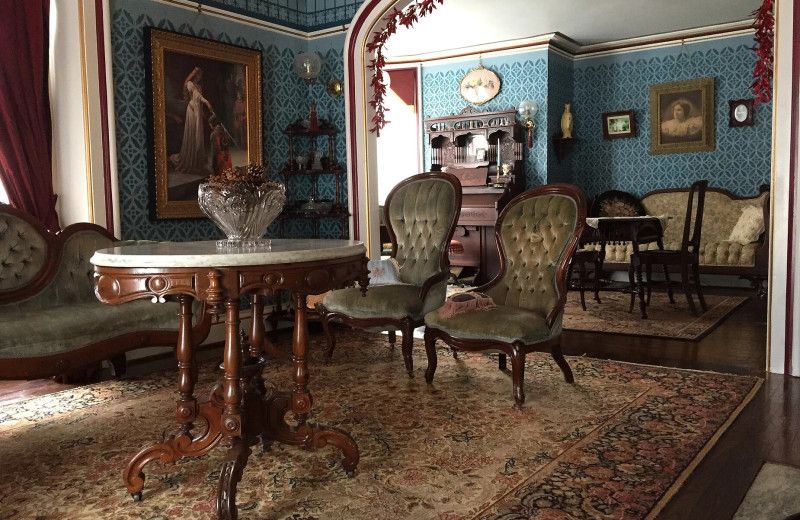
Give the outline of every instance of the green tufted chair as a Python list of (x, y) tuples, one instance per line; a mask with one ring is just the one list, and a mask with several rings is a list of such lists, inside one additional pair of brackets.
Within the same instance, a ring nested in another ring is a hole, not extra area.
[(417, 174), (406, 179), (393, 188), (387, 197), (384, 208), (384, 220), (392, 243), (391, 256), (399, 266), (398, 283), (368, 286), (366, 293), (355, 287), (332, 291), (315, 307), (320, 314), (328, 344), (327, 355), (331, 358), (336, 340), (329, 322), (342, 323), (352, 327), (380, 331), (389, 331), (389, 341), (394, 346), (396, 330), (402, 331), (402, 352), (408, 374), (413, 375), (412, 349), (414, 328), (423, 325), (425, 313), (439, 308), (444, 304), (449, 273), (448, 247), (453, 235), (460, 212), (462, 195), (461, 185), (455, 176), (441, 172)]
[(550, 184), (526, 191), (513, 199), (501, 213), (496, 224), (495, 233), (500, 250), (501, 268), (496, 278), (475, 290), (491, 297), (497, 307), (486, 310), (471, 311), (444, 318), (436, 310), (425, 314), (425, 343), (428, 365), (425, 375), (427, 383), (432, 383), (437, 364), (435, 341), (440, 339), (457, 351), (500, 351), (499, 364), (501, 371), (506, 369), (506, 356), (510, 356), (512, 365), (513, 396), (519, 408), (525, 401), (523, 384), (526, 353), (537, 351), (550, 351), (568, 383), (575, 380), (560, 348), (563, 314), (567, 291), (567, 267), (585, 225), (586, 203), (584, 193), (574, 185)]

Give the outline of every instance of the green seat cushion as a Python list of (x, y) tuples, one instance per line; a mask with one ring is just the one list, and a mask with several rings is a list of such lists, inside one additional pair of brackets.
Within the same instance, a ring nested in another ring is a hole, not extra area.
[(173, 302), (155, 304), (147, 300), (138, 300), (116, 306), (105, 305), (97, 301), (67, 305), (46, 309), (12, 312), (0, 314), (0, 359), (46, 356), (70, 351), (129, 332), (148, 330), (178, 330), (178, 304)]
[(444, 304), (446, 284), (439, 284), (429, 291), (425, 302), (419, 299), (420, 287), (407, 284), (386, 284), (388, 285), (369, 286), (365, 296), (363, 296), (360, 288), (347, 288), (330, 292), (323, 298), (323, 303), (330, 312), (339, 312), (355, 318), (387, 318), (400, 319), (408, 316), (415, 320), (419, 320), (429, 311), (437, 308)]
[(545, 316), (539, 312), (517, 307), (499, 305), (494, 308), (463, 313), (447, 318), (440, 317), (438, 310), (426, 313), (425, 318), (425, 326), (438, 329), (454, 337), (469, 339), (490, 339), (510, 343), (518, 339), (527, 344), (536, 343), (550, 338), (553, 334), (546, 323)]

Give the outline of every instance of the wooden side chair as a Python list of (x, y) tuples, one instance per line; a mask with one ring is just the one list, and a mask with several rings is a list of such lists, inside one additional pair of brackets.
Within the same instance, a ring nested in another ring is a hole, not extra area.
[[(699, 315), (692, 296), (692, 284), (701, 307), (704, 312), (708, 309), (702, 293), (699, 275), (699, 256), (705, 195), (708, 184), (708, 180), (699, 180), (691, 185), (689, 192), (681, 246), (681, 250), (652, 250), (640, 251), (638, 255), (631, 256), (631, 266), (637, 270), (637, 278), (643, 280), (647, 288), (647, 302), (649, 306), (652, 289), (652, 265), (662, 265), (670, 303), (674, 303), (673, 292), (669, 272), (669, 266), (678, 266), (681, 274), (681, 284), (691, 311), (695, 315)], [(630, 311), (632, 311), (636, 294), (632, 292)], [(644, 265), (646, 279), (642, 279), (641, 272)]]
[(500, 272), (493, 280), (475, 290), (491, 297), (496, 306), (487, 310), (472, 311), (450, 315), (434, 310), (425, 315), (425, 343), (428, 365), (425, 375), (427, 383), (432, 383), (437, 365), (435, 342), (441, 340), (454, 349), (473, 352), (491, 350), (500, 352), (499, 365), (501, 370), (506, 369), (506, 355), (511, 357), (514, 401), (519, 408), (525, 401), (523, 384), (526, 353), (549, 350), (568, 383), (574, 381), (571, 370), (561, 351), (560, 344), (562, 321), (567, 291), (567, 266), (585, 226), (586, 204), (583, 192), (574, 185), (550, 184), (526, 191), (513, 199), (500, 214), (495, 229), (500, 255)]
[(342, 323), (352, 327), (380, 331), (389, 331), (389, 341), (394, 347), (396, 330), (402, 332), (402, 352), (409, 377), (413, 375), (412, 349), (413, 343), (413, 330), (423, 324), (425, 314), (442, 306), (445, 302), (449, 272), (448, 250), (460, 212), (462, 196), (461, 184), (453, 174), (437, 172), (419, 174), (408, 178), (394, 187), (387, 197), (384, 208), (384, 220), (392, 246), (390, 256), (398, 268), (395, 282), (378, 285), (369, 284), (366, 294), (356, 287), (332, 291), (317, 306), (328, 343), (327, 356), (331, 358), (335, 345), (335, 337), (330, 322)]
[[(596, 241), (592, 228), (586, 227), (579, 243), (578, 249), (573, 256), (569, 269), (568, 280), (572, 283), (573, 273), (577, 268), (578, 276), (572, 287), (580, 291), (580, 296), (582, 309), (586, 311), (585, 290), (591, 289), (597, 302), (602, 303), (599, 295), (601, 271), (605, 256), (605, 251), (586, 247), (586, 245)], [(644, 216), (646, 212), (642, 202), (634, 195), (627, 192), (616, 190), (608, 190), (601, 193), (593, 199), (589, 212), (589, 217), (625, 217)]]
[[(582, 310), (586, 311), (585, 291), (590, 288), (594, 294), (594, 298), (597, 303), (601, 303), (599, 292), (600, 290), (600, 279), (603, 261), (603, 252), (597, 249), (589, 249), (584, 247), (586, 242), (590, 242), (593, 240), (584, 233), (584, 237), (580, 240), (579, 249), (575, 251), (569, 264), (567, 279), (570, 287), (579, 291)], [(578, 278), (573, 283), (573, 273), (577, 267)]]

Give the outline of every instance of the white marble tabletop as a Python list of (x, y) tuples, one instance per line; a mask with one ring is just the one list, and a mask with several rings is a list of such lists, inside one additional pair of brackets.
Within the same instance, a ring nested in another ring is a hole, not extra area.
[(189, 242), (160, 242), (112, 247), (96, 251), (90, 261), (95, 266), (137, 268), (156, 267), (162, 268), (173, 267), (213, 267), (263, 265), (270, 265), (342, 258), (367, 252), (363, 242), (352, 240), (328, 239), (272, 239), (269, 246), (254, 247), (241, 250), (231, 249), (218, 249), (215, 241)]
[(669, 220), (671, 217), (664, 215), (657, 216), (648, 215), (644, 216), (624, 217), (586, 217), (586, 224), (590, 227), (597, 229), (600, 221), (612, 221), (616, 219), (633, 220), (639, 220), (658, 219), (663, 230), (665, 230)]

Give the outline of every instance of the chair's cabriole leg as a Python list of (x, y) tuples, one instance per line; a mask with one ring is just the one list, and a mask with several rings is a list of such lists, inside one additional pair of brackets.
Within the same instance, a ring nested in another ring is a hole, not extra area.
[(601, 262), (600, 255), (598, 255), (595, 261), (594, 282), (594, 291), (595, 299), (598, 303), (602, 303), (599, 295), (600, 287), (601, 266)]
[(635, 268), (634, 263), (638, 261), (638, 258), (632, 256), (629, 266), (628, 271), (630, 292), (631, 292), (629, 311), (630, 314), (633, 310), (636, 298), (635, 273)]
[(432, 330), (426, 327), (424, 335), (424, 339), (428, 364), (425, 373), (425, 379), (427, 383), (432, 383), (437, 366), (438, 361), (435, 346), (435, 342), (436, 340), (435, 335)]
[(698, 316), (698, 312), (693, 300), (689, 283), (689, 266), (685, 264), (681, 264), (681, 282), (683, 290), (691, 311), (694, 316)]
[(336, 339), (334, 334), (330, 325), (330, 314), (325, 306), (321, 303), (317, 303), (314, 308), (320, 316), (324, 334), (326, 338), (327, 346), (325, 351), (326, 359), (330, 362), (336, 343)]
[(663, 265), (663, 268), (665, 279), (670, 304), (675, 304), (674, 297), (674, 293), (672, 288), (668, 265)]
[(525, 356), (524, 346), (516, 341), (512, 346), (511, 354), (513, 395), (517, 408), (521, 408), (525, 401), (524, 384)]
[(703, 295), (700, 281), (699, 264), (695, 263), (692, 267), (695, 286), (695, 290), (697, 294), (701, 307), (704, 312), (708, 310), (706, 302)]
[(402, 332), (403, 336), (402, 341), (402, 353), (404, 360), (406, 369), (409, 377), (413, 377), (413, 359), (412, 355), (413, 343), (413, 334), (414, 326), (412, 320), (407, 317), (402, 320)]
[(581, 262), (581, 265), (579, 267), (579, 274), (581, 282), (580, 291), (581, 304), (584, 311), (586, 310), (585, 298), (586, 282), (586, 277), (587, 273), (586, 268), (584, 262)]
[(574, 383), (574, 377), (570, 367), (563, 355), (560, 344), (560, 342), (555, 344), (551, 348), (551, 354), (554, 359), (561, 370), (564, 376), (566, 382), (570, 383)]

